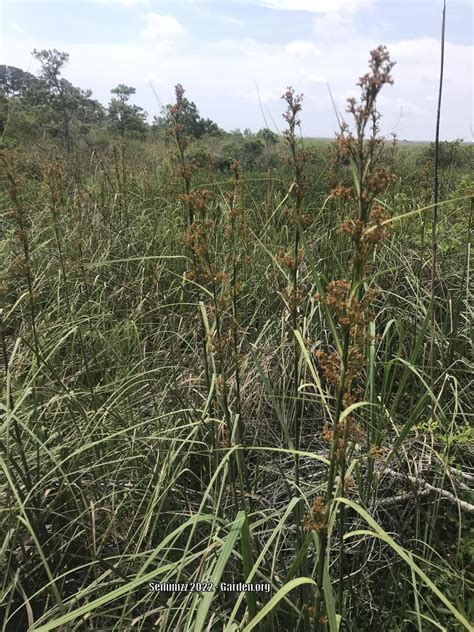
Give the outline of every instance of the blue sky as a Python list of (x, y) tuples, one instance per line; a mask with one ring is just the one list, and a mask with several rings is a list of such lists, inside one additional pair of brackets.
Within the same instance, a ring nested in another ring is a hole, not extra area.
[[(64, 76), (80, 87), (92, 89), (94, 96), (106, 104), (115, 85), (125, 83), (137, 88), (135, 101), (146, 109), (151, 116), (159, 112), (160, 104), (171, 101), (174, 83), (181, 82), (204, 116), (209, 116), (226, 129), (242, 128), (281, 127), (283, 105), (280, 96), (289, 84), (304, 94), (303, 133), (315, 136), (333, 136), (337, 123), (329, 92), (329, 86), (339, 111), (344, 112), (346, 98), (357, 94), (356, 81), (366, 70), (369, 50), (381, 43), (386, 44), (397, 63), (393, 71), (395, 86), (385, 88), (380, 101), (384, 134), (395, 132), (402, 139), (430, 139), (434, 135), (442, 1), (437, 0), (176, 0), (169, 2), (158, 0), (3, 0), (0, 5), (1, 37), (0, 61), (36, 72), (37, 67), (31, 56), (33, 48), (57, 48), (71, 54)], [(470, 0), (448, 0), (445, 90), (443, 104), (441, 132), (443, 137), (473, 140), (473, 9)]]

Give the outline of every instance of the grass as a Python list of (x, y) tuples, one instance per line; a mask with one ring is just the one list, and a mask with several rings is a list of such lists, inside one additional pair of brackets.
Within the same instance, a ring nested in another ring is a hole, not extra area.
[[(178, 157), (151, 143), (117, 141), (104, 148), (78, 144), (67, 159), (53, 142), (44, 155), (28, 153), (22, 145), (2, 153), (2, 400), (0, 418), (2, 537), (0, 544), (2, 630), (307, 630), (470, 630), (472, 577), (472, 317), (469, 234), (472, 220), (472, 179), (468, 174), (468, 149), (459, 146), (456, 160), (440, 167), (441, 200), (438, 206), (438, 272), (432, 300), (430, 258), (426, 243), (433, 207), (419, 182), (430, 157), (422, 148), (384, 148), (378, 165), (394, 175), (369, 204), (361, 201), (367, 162), (363, 144), (355, 170), (346, 159), (334, 163), (335, 144), (305, 142), (292, 135), (248, 167), (224, 174), (204, 166), (187, 172), (193, 147), (178, 143)], [(381, 237), (361, 260), (357, 238), (340, 224), (359, 215), (368, 233)], [(210, 592), (151, 592), (149, 582), (209, 582)], [(224, 592), (219, 582), (270, 583), (270, 592)], [(370, 309), (347, 325), (369, 289), (378, 287)], [(341, 299), (330, 282), (348, 281), (348, 292)], [(374, 204), (385, 208), (383, 219), (370, 216)], [(304, 184), (297, 154), (304, 149)], [(353, 193), (335, 196), (337, 183)], [(432, 341), (437, 363), (429, 366)], [(290, 163), (279, 160), (290, 148)]]

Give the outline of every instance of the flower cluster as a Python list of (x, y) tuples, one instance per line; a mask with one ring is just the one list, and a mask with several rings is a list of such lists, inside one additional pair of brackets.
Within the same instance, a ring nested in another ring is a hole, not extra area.
[(317, 496), (314, 500), (309, 512), (306, 515), (304, 519), (304, 527), (306, 531), (315, 531), (319, 533), (327, 530), (326, 505), (323, 496)]
[(354, 97), (348, 99), (347, 111), (353, 115), (356, 125), (359, 139), (370, 119), (372, 121), (372, 131), (374, 137), (378, 132), (378, 123), (380, 116), (375, 107), (375, 102), (378, 95), (383, 86), (387, 84), (393, 84), (393, 80), (390, 73), (395, 63), (391, 61), (389, 53), (385, 46), (380, 46), (370, 52), (369, 65), (370, 72), (362, 76), (359, 80), (357, 85), (362, 89), (359, 104)]
[[(338, 160), (340, 164), (352, 164), (357, 182), (350, 186), (340, 183), (333, 187), (330, 194), (333, 199), (341, 199), (358, 207), (359, 217), (363, 224), (367, 223), (370, 208), (377, 196), (385, 192), (394, 181), (395, 177), (391, 171), (385, 167), (377, 164), (384, 149), (385, 142), (382, 137), (378, 137), (380, 116), (376, 106), (377, 96), (384, 85), (393, 83), (391, 72), (394, 65), (385, 47), (381, 46), (371, 51), (369, 62), (370, 72), (359, 79), (358, 86), (362, 89), (358, 102), (353, 96), (348, 101), (347, 111), (353, 116), (355, 128), (355, 134), (349, 130), (349, 126), (346, 122), (342, 123), (336, 141)], [(370, 122), (370, 133), (369, 138), (365, 138), (367, 128)]]
[(168, 127), (167, 132), (175, 141), (176, 148), (173, 157), (176, 164), (175, 175), (183, 180), (185, 192), (182, 200), (186, 203), (188, 212), (188, 225), (192, 224), (194, 220), (194, 203), (202, 201), (191, 195), (191, 182), (193, 174), (198, 170), (198, 165), (194, 159), (186, 155), (185, 151), (191, 141), (184, 133), (184, 116), (185, 106), (184, 89), (181, 84), (176, 84), (175, 89), (176, 102), (171, 106), (169, 114), (171, 118), (172, 124)]
[(209, 208), (209, 201), (211, 197), (211, 192), (207, 189), (200, 189), (187, 193), (181, 194), (179, 197), (180, 201), (188, 208), (192, 208), (194, 213), (198, 213), (201, 219), (204, 219), (206, 215)]
[(307, 226), (311, 220), (311, 216), (307, 213), (301, 212), (297, 213), (295, 209), (292, 207), (285, 206), (283, 209), (283, 213), (291, 222), (296, 223), (297, 219), (298, 219), (302, 227)]
[(294, 217), (299, 217), (301, 204), (303, 199), (309, 188), (308, 180), (304, 173), (304, 168), (309, 157), (308, 151), (298, 146), (298, 140), (296, 134), (296, 129), (300, 127), (301, 123), (299, 116), (302, 108), (303, 94), (296, 95), (293, 88), (288, 87), (282, 98), (287, 103), (287, 108), (283, 115), (283, 117), (287, 124), (287, 128), (284, 130), (283, 135), (287, 142), (290, 152), (286, 159), (294, 171), (294, 185), (292, 190), (292, 194), (295, 200)]
[(304, 248), (298, 248), (297, 259), (295, 259), (294, 254), (287, 252), (285, 248), (281, 246), (275, 258), (278, 263), (285, 266), (291, 270), (298, 268), (300, 264), (304, 261), (305, 255)]
[[(323, 296), (319, 294), (315, 295), (315, 300), (323, 302), (331, 308), (341, 329), (348, 336), (349, 343), (343, 372), (341, 356), (337, 352), (320, 349), (316, 350), (315, 355), (320, 371), (329, 385), (337, 390), (341, 389), (341, 398), (345, 409), (356, 402), (362, 394), (361, 381), (366, 363), (365, 348), (367, 340), (367, 325), (373, 315), (371, 307), (379, 291), (375, 288), (368, 289), (361, 298), (351, 288), (351, 284), (345, 279), (330, 282)], [(339, 461), (343, 458), (349, 441), (360, 441), (361, 431), (349, 416), (342, 425), (339, 421), (336, 429), (330, 430), (327, 426), (323, 430), (323, 438), (329, 442), (336, 441), (335, 455)]]
[(288, 306), (291, 312), (296, 309), (298, 309), (302, 305), (304, 301), (306, 296), (306, 290), (302, 287), (298, 287), (296, 288), (290, 286), (282, 290), (281, 295), (283, 299)]
[(349, 443), (354, 442), (352, 443), (362, 442), (364, 438), (364, 432), (354, 420), (352, 416), (348, 416), (344, 422), (339, 422), (336, 427), (337, 428), (332, 429), (326, 424), (323, 428), (322, 435), (324, 440), (329, 443), (335, 442), (335, 459), (338, 463), (342, 462), (345, 457)]
[(188, 249), (192, 253), (193, 264), (187, 275), (190, 279), (195, 280), (204, 277), (212, 280), (216, 274), (211, 264), (209, 254), (209, 248), (210, 238), (215, 226), (214, 220), (210, 218), (194, 220), (185, 230), (182, 236), (181, 241)]
[(389, 228), (386, 222), (386, 216), (384, 207), (378, 203), (371, 209), (369, 222), (365, 224), (361, 219), (347, 219), (340, 225), (340, 230), (351, 238), (354, 249), (354, 265), (361, 273), (368, 273), (370, 261), (373, 253), (377, 247), (389, 235)]

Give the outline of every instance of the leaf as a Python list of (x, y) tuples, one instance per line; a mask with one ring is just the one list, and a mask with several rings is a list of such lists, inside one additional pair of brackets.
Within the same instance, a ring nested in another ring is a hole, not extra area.
[(225, 541), (225, 543), (218, 558), (213, 571), (204, 581), (211, 582), (214, 584), (214, 590), (211, 592), (206, 592), (203, 597), (197, 613), (196, 620), (194, 626), (194, 631), (199, 632), (203, 629), (211, 603), (217, 590), (217, 586), (220, 581), (231, 554), (234, 549), (237, 540), (240, 534), (246, 518), (244, 511), (240, 511), (235, 520)]
[(288, 593), (299, 586), (307, 584), (316, 586), (315, 581), (309, 578), (295, 578), (283, 586), (278, 591), (262, 609), (256, 617), (244, 628), (242, 632), (249, 632), (257, 626), (259, 622), (263, 620), (276, 606)]

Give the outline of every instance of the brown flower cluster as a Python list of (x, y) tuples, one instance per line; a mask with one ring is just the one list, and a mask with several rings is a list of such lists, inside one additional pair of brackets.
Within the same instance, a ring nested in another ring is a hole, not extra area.
[[(393, 83), (391, 72), (394, 65), (386, 48), (381, 46), (371, 51), (369, 62), (370, 72), (361, 77), (358, 83), (361, 93), (358, 102), (353, 96), (348, 101), (347, 111), (352, 114), (355, 126), (355, 134), (350, 129), (346, 122), (342, 123), (336, 140), (337, 158), (333, 162), (345, 165), (352, 164), (357, 182), (351, 186), (341, 183), (333, 187), (330, 194), (333, 199), (341, 199), (354, 205), (359, 210), (359, 219), (363, 226), (352, 226), (355, 236), (367, 225), (371, 205), (395, 180), (394, 174), (386, 167), (377, 165), (384, 148), (385, 140), (378, 136), (380, 115), (376, 106), (377, 96), (384, 85)], [(344, 223), (343, 231), (351, 230), (351, 226)], [(371, 127), (369, 138), (365, 139), (367, 127)]]
[[(208, 241), (210, 232), (214, 229), (214, 221), (209, 218), (204, 220), (197, 220), (190, 225), (185, 231), (182, 237), (182, 243), (191, 250), (194, 255), (198, 258), (200, 262), (206, 262), (206, 257), (208, 253), (209, 247)], [(206, 265), (203, 265), (204, 269), (206, 269)]]
[(228, 195), (229, 220), (225, 229), (225, 235), (233, 243), (233, 256), (232, 263), (239, 267), (241, 264), (246, 263), (245, 258), (242, 252), (236, 252), (237, 238), (245, 246), (248, 239), (251, 233), (249, 224), (245, 209), (243, 189), (240, 184), (241, 172), (240, 174), (241, 165), (239, 160), (234, 160), (230, 168), (233, 175), (233, 185)]
[[(360, 197), (360, 201), (365, 208), (370, 207), (376, 197), (385, 192), (388, 188), (395, 180), (396, 176), (385, 167), (381, 166), (377, 170), (369, 171), (364, 175), (363, 185)], [(331, 199), (340, 199), (345, 202), (354, 203), (359, 202), (359, 196), (354, 186), (347, 186), (339, 182), (330, 192)], [(347, 138), (342, 142), (347, 143)]]
[(292, 166), (294, 173), (294, 185), (292, 191), (292, 195), (295, 201), (296, 210), (295, 215), (299, 215), (299, 210), (303, 199), (309, 188), (309, 183), (307, 178), (304, 173), (304, 168), (309, 157), (308, 151), (298, 146), (298, 140), (296, 134), (296, 130), (301, 124), (299, 114), (302, 108), (303, 94), (296, 95), (293, 88), (288, 87), (282, 98), (287, 103), (287, 108), (283, 115), (283, 117), (287, 124), (287, 128), (284, 130), (283, 135), (287, 142), (290, 152), (289, 156), (285, 160)]
[(337, 428), (331, 429), (326, 423), (324, 426), (322, 432), (322, 437), (324, 441), (331, 443), (335, 440), (336, 441), (335, 450), (335, 457), (338, 462), (340, 462), (344, 459), (349, 443), (354, 442), (362, 442), (364, 438), (364, 431), (355, 422), (352, 416), (348, 416), (344, 421), (337, 424)]
[(287, 138), (292, 132), (294, 133), (296, 127), (300, 126), (300, 120), (298, 115), (302, 108), (303, 94), (296, 95), (295, 91), (292, 87), (288, 87), (286, 91), (281, 98), (287, 102), (287, 109), (283, 116), (284, 120), (288, 123), (288, 129), (283, 133)]
[(199, 167), (194, 159), (189, 157), (185, 157), (184, 160), (180, 160), (175, 170), (176, 176), (183, 178), (185, 181), (190, 182), (193, 174), (197, 171)]
[(12, 209), (5, 214), (13, 219), (15, 226), (15, 232), (20, 252), (13, 257), (10, 266), (10, 271), (14, 274), (26, 279), (28, 286), (29, 297), (32, 302), (37, 297), (37, 293), (33, 289), (33, 277), (32, 262), (30, 252), (30, 244), (29, 233), (31, 224), (26, 205), (21, 194), (22, 187), (26, 180), (23, 174), (18, 173), (17, 167), (12, 156), (6, 151), (0, 151), (0, 176), (5, 179), (8, 185), (8, 192), (10, 196), (12, 204)]
[(304, 301), (306, 296), (306, 292), (302, 286), (297, 288), (293, 287), (288, 287), (283, 290), (281, 294), (283, 299), (288, 305), (290, 311), (301, 306)]
[[(337, 319), (341, 327), (350, 329), (356, 327), (362, 327), (372, 318), (371, 305), (379, 293), (378, 288), (369, 288), (360, 299), (356, 292), (351, 292), (351, 284), (345, 279), (331, 281), (326, 288), (326, 293), (322, 296), (319, 292), (314, 296), (314, 300), (323, 302), (331, 308)], [(353, 334), (357, 334), (357, 331), (352, 331)]]
[(189, 138), (183, 134), (184, 127), (183, 120), (185, 105), (186, 104), (184, 95), (185, 91), (181, 84), (177, 84), (175, 87), (175, 93), (176, 101), (171, 107), (169, 113), (173, 122), (168, 128), (168, 133), (174, 137), (177, 143), (179, 150), (184, 150), (189, 143)]
[(326, 531), (327, 527), (326, 512), (326, 505), (323, 496), (317, 496), (314, 500), (309, 512), (308, 512), (304, 518), (304, 527), (306, 531), (316, 531), (319, 533)]
[(301, 212), (298, 214), (294, 208), (287, 206), (283, 208), (283, 213), (292, 223), (296, 223), (297, 219), (303, 228), (311, 222), (311, 216), (307, 213)]
[(376, 445), (377, 444), (372, 444), (369, 451), (368, 456), (370, 458), (379, 461), (383, 461), (386, 457), (389, 452), (388, 448), (383, 448)]
[(355, 196), (355, 191), (354, 187), (349, 187), (339, 183), (330, 191), (330, 197), (333, 199), (340, 199), (343, 201), (352, 201)]
[(305, 256), (304, 247), (298, 248), (297, 259), (296, 261), (294, 255), (295, 254), (287, 252), (283, 246), (281, 246), (275, 258), (278, 263), (285, 266), (291, 270), (298, 268), (300, 264), (304, 261)]
[(330, 353), (320, 349), (315, 352), (315, 356), (318, 362), (319, 367), (327, 382), (333, 386), (338, 387), (340, 380), (340, 356), (335, 352)]
[(209, 209), (209, 201), (211, 197), (211, 192), (207, 189), (198, 189), (198, 190), (191, 192), (188, 194), (182, 194), (178, 197), (188, 209), (192, 208), (193, 212), (198, 213), (203, 220)]
[[(375, 197), (385, 192), (388, 188), (396, 179), (396, 175), (383, 166), (381, 166), (376, 169), (369, 170), (366, 175), (363, 182), (364, 186), (362, 193), (362, 202), (368, 205), (372, 203)], [(383, 139), (376, 139), (382, 143), (383, 143)]]
[(13, 208), (8, 215), (13, 219), (16, 220), (20, 228), (24, 228), (28, 220), (24, 206), (22, 203), (20, 192), (22, 187), (25, 182), (25, 176), (17, 172), (12, 156), (5, 150), (0, 150), (0, 176), (5, 179), (8, 184), (8, 192), (13, 204)]
[[(393, 80), (390, 73), (395, 63), (391, 61), (389, 53), (385, 46), (380, 46), (370, 52), (369, 65), (370, 72), (362, 76), (359, 80), (357, 85), (362, 89), (359, 104), (354, 97), (348, 99), (347, 111), (353, 114), (358, 131), (363, 129), (371, 117), (374, 122), (374, 113), (376, 118), (374, 125), (378, 119), (378, 115), (375, 111), (373, 106), (378, 95), (383, 86), (387, 84), (393, 84)], [(377, 132), (378, 128), (373, 131)]]
[[(367, 340), (367, 325), (372, 316), (371, 307), (379, 291), (375, 288), (368, 289), (362, 297), (351, 291), (351, 284), (345, 279), (329, 282), (324, 296), (317, 294), (314, 299), (327, 303), (337, 318), (339, 324), (349, 337), (350, 343), (348, 347), (343, 384), (341, 366), (342, 360), (339, 353), (318, 349), (315, 353), (319, 368), (327, 383), (336, 389), (342, 389), (342, 399), (345, 409), (357, 402), (361, 395), (360, 381), (363, 374), (366, 361), (365, 352), (365, 347)], [(341, 428), (337, 428), (336, 437), (337, 441), (336, 451), (341, 459), (349, 441), (359, 440), (360, 430), (349, 417)], [(328, 441), (332, 441), (335, 433), (326, 427), (323, 430), (323, 438)]]
[(59, 166), (49, 162), (46, 166), (44, 173), (43, 182), (44, 187), (49, 195), (50, 205), (50, 209), (55, 220), (58, 216), (61, 208), (65, 206), (64, 192), (68, 189), (65, 185), (65, 175)]
[(20, 276), (27, 276), (31, 273), (31, 269), (29, 264), (24, 255), (18, 255), (11, 261), (10, 268), (12, 272)]
[(191, 194), (191, 182), (193, 174), (197, 171), (198, 165), (194, 159), (186, 156), (186, 150), (191, 140), (183, 133), (184, 129), (184, 114), (186, 102), (184, 95), (184, 89), (181, 84), (176, 84), (175, 89), (176, 102), (170, 108), (169, 112), (172, 122), (167, 131), (175, 140), (176, 149), (172, 156), (176, 164), (175, 171), (176, 176), (183, 180), (184, 187), (188, 211), (188, 225), (192, 224), (194, 220), (194, 209), (192, 203), (194, 200), (188, 198)]
[(376, 248), (389, 234), (389, 226), (383, 222), (387, 219), (383, 205), (377, 204), (371, 210), (368, 223), (366, 225), (361, 219), (346, 219), (341, 225), (340, 230), (351, 238), (354, 246), (354, 263), (361, 272), (368, 272), (370, 258)]
[(233, 330), (229, 329), (226, 333), (218, 337), (213, 338), (212, 343), (212, 349), (218, 353), (226, 352), (229, 348), (232, 348), (235, 342), (235, 335)]

